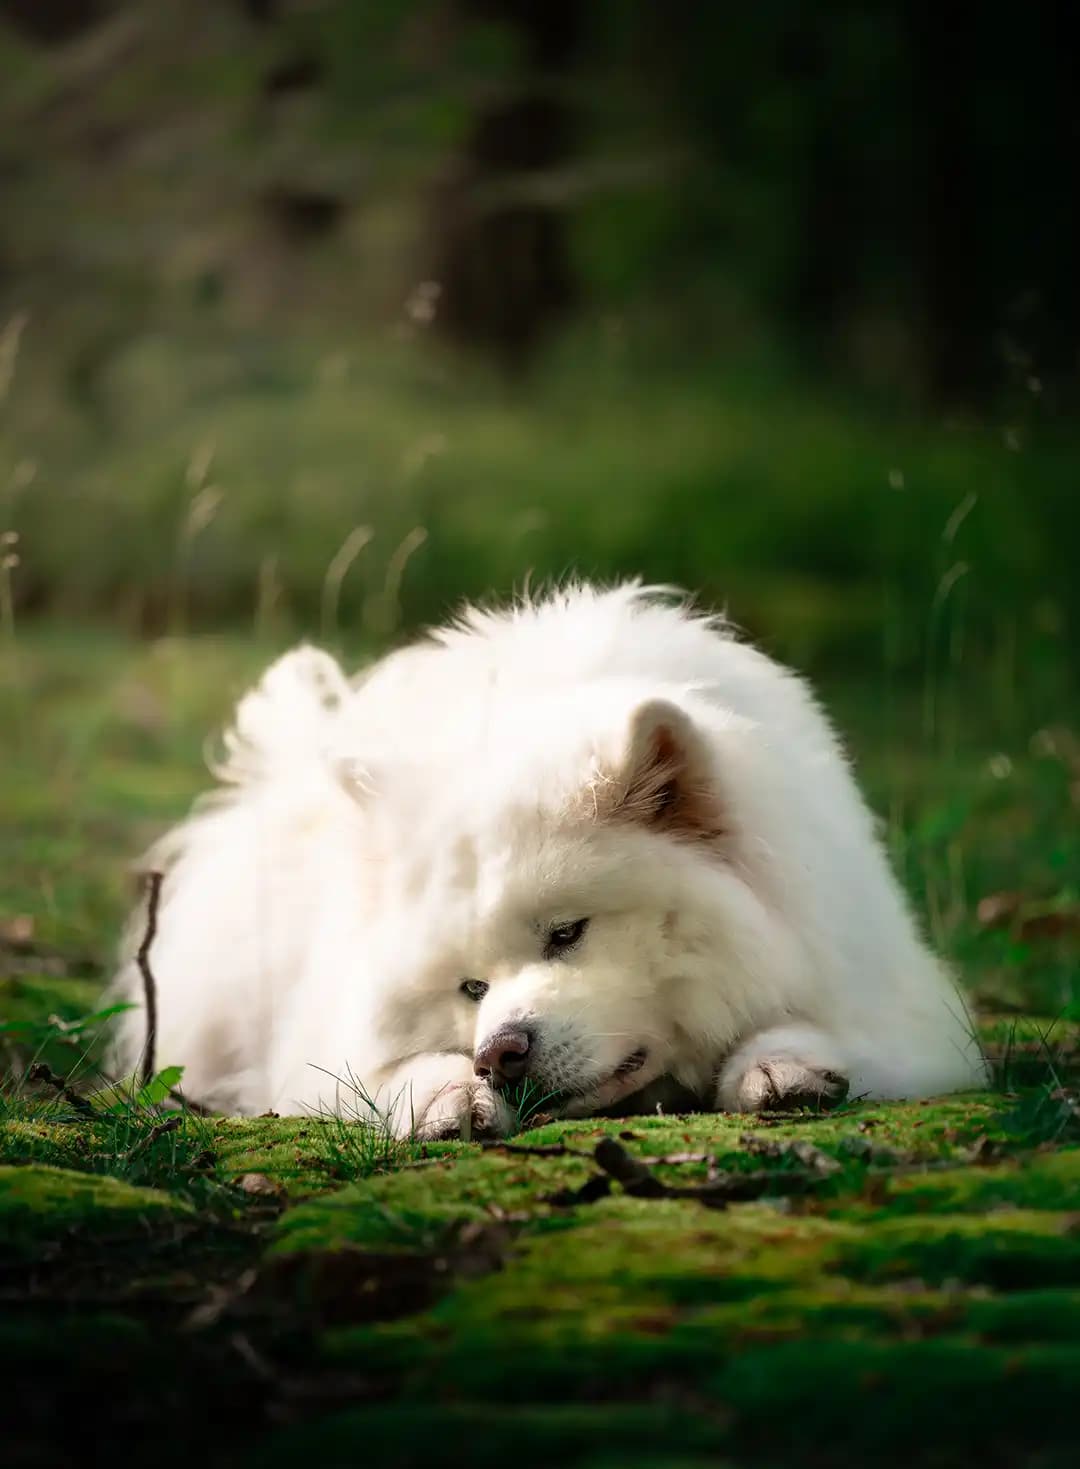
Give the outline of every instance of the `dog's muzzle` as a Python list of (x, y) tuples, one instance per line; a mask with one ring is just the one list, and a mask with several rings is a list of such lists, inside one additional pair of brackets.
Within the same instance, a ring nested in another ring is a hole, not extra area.
[(524, 1079), (528, 1074), (532, 1058), (533, 1046), (533, 1036), (528, 1029), (517, 1027), (505, 1027), (488, 1036), (475, 1053), (474, 1071), (477, 1076), (485, 1079), (497, 1089), (506, 1087)]

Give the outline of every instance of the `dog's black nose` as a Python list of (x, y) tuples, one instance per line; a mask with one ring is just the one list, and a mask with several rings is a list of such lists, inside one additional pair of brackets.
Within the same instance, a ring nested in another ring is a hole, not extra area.
[(523, 1028), (506, 1027), (491, 1034), (477, 1049), (474, 1062), (475, 1075), (489, 1080), (492, 1086), (500, 1088), (522, 1079), (527, 1073), (530, 1062), (531, 1040), (529, 1032)]

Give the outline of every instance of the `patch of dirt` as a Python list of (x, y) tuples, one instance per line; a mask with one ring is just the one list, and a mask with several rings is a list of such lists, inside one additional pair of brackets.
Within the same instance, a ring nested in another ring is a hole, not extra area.
[(334, 1327), (395, 1319), (425, 1311), (460, 1278), (482, 1276), (500, 1268), (513, 1243), (514, 1231), (511, 1223), (469, 1221), (452, 1231), (442, 1248), (428, 1253), (367, 1250), (347, 1245), (333, 1250), (300, 1250), (268, 1257), (256, 1267), (241, 1274), (227, 1291), (217, 1291), (193, 1313), (188, 1325), (199, 1330), (224, 1322), (260, 1323), (265, 1328), (290, 1327), (302, 1322), (306, 1329), (321, 1330)]

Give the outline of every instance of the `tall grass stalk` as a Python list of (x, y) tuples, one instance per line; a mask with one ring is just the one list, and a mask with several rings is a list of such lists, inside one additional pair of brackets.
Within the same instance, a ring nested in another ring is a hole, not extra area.
[(400, 594), (406, 568), (410, 560), (428, 538), (428, 531), (422, 526), (416, 526), (405, 535), (389, 558), (382, 591), (370, 600), (366, 610), (365, 627), (375, 640), (390, 639), (401, 624), (402, 612)]
[(216, 516), (223, 499), (223, 492), (220, 487), (208, 481), (215, 447), (209, 443), (193, 453), (187, 467), (185, 478), (191, 497), (177, 535), (175, 562), (169, 621), (172, 634), (178, 637), (185, 635), (188, 627), (191, 571), (195, 542)]
[(345, 577), (360, 553), (374, 538), (374, 529), (369, 526), (356, 526), (348, 535), (328, 565), (323, 581), (320, 609), (320, 629), (324, 643), (329, 643), (336, 636), (341, 588)]

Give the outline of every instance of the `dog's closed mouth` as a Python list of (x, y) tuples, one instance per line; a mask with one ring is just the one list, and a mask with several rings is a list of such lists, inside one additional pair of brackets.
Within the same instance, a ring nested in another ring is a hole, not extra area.
[(612, 1079), (621, 1080), (635, 1073), (643, 1068), (647, 1060), (648, 1054), (646, 1048), (639, 1048), (624, 1060), (615, 1070)]
[(633, 1052), (602, 1080), (582, 1083), (575, 1087), (564, 1090), (554, 1098), (554, 1106), (572, 1106), (584, 1098), (595, 1098), (611, 1093), (624, 1096), (630, 1089), (623, 1084), (644, 1068), (648, 1059), (648, 1051), (642, 1047)]

